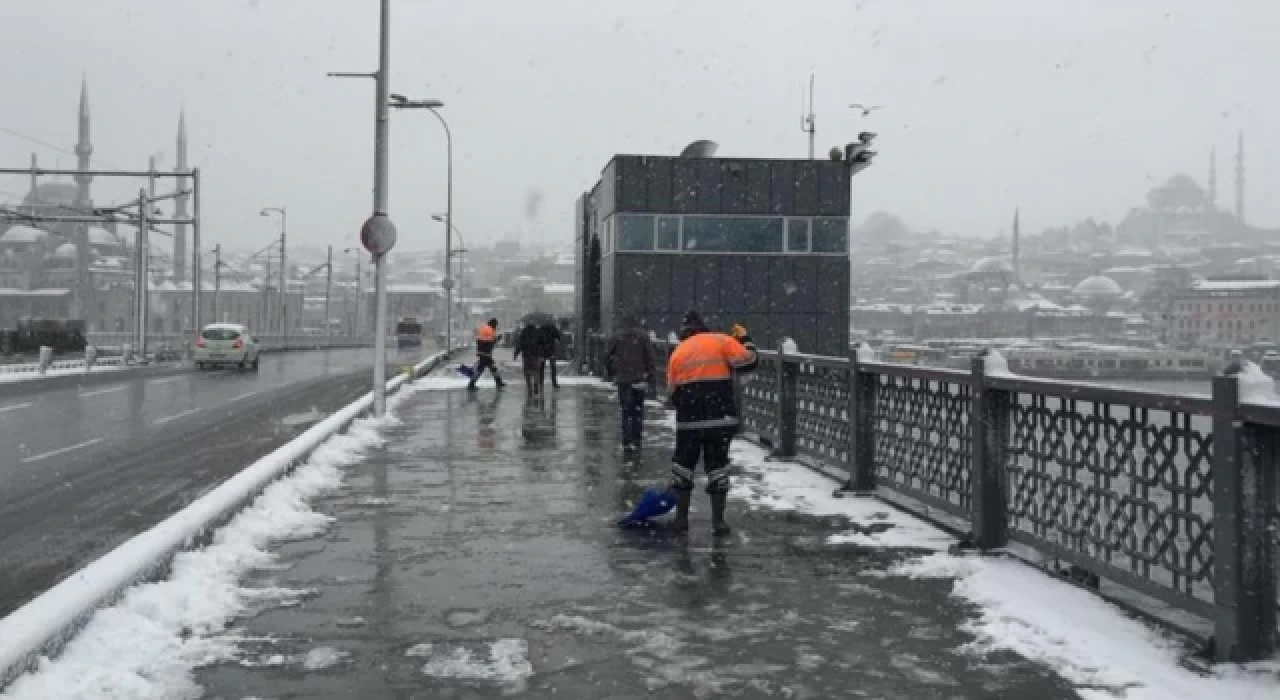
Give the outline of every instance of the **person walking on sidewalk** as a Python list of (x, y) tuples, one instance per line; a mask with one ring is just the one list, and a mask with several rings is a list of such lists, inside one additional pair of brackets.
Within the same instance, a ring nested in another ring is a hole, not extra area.
[(642, 441), (645, 392), (654, 390), (656, 378), (655, 359), (650, 339), (634, 315), (627, 315), (622, 320), (620, 328), (614, 335), (607, 350), (605, 361), (606, 371), (614, 380), (618, 394), (621, 416), (621, 435), (624, 451), (638, 450)]
[[(543, 360), (549, 365), (552, 389), (559, 389), (556, 361), (558, 346), (562, 335), (553, 318), (552, 319), (544, 321), (539, 330), (538, 336), (541, 343), (541, 351)], [(543, 373), (540, 367), (539, 376), (539, 383), (543, 382)]]
[(688, 530), (688, 517), (696, 467), (700, 457), (708, 476), (707, 491), (711, 499), (714, 535), (721, 536), (731, 533), (724, 516), (730, 483), (729, 464), (729, 449), (739, 421), (734, 392), (734, 374), (754, 370), (758, 361), (755, 347), (744, 327), (740, 338), (709, 331), (698, 312), (691, 311), (684, 316), (680, 343), (670, 356), (667, 372), (667, 383), (671, 401), (676, 411), (676, 440), (672, 468), (672, 488), (678, 492), (677, 514), (672, 526), (679, 531)]
[(514, 354), (515, 359), (520, 359), (523, 354), (522, 370), (528, 395), (533, 396), (540, 396), (542, 388), (543, 344), (540, 338), (541, 330), (532, 323), (526, 323), (521, 329), (516, 339)]
[(487, 323), (478, 327), (475, 337), (477, 360), (472, 376), (468, 385), (468, 390), (476, 390), (478, 381), (487, 368), (492, 374), (496, 385), (499, 389), (504, 387), (505, 383), (500, 376), (493, 358), (493, 351), (498, 339), (497, 327), (499, 321), (495, 318), (491, 318)]

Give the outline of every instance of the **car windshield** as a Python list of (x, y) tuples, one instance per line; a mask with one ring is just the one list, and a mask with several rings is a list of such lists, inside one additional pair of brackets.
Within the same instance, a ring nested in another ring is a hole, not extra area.
[(237, 329), (221, 328), (205, 328), (202, 333), (203, 338), (209, 340), (234, 340), (240, 337), (240, 333)]

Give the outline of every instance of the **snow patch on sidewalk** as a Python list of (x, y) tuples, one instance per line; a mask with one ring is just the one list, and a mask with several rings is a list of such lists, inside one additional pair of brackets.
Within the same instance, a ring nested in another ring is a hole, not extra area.
[(731, 461), (753, 478), (739, 478), (730, 492), (732, 498), (745, 501), (748, 507), (797, 512), (818, 516), (843, 516), (849, 520), (849, 530), (828, 536), (828, 544), (850, 544), (871, 548), (909, 548), (942, 552), (956, 541), (945, 533), (875, 498), (847, 496), (837, 499), (833, 494), (838, 483), (798, 463), (784, 461), (766, 462), (768, 454), (762, 447), (737, 439), (731, 449)]
[(1236, 699), (1280, 698), (1280, 662), (1220, 666), (1210, 677), (1200, 675), (1180, 665), (1179, 658), (1188, 652), (1181, 640), (1124, 614), (1121, 610), (1085, 590), (1054, 579), (1015, 560), (999, 557), (972, 557), (934, 554), (902, 562), (887, 573), (915, 578), (955, 578), (954, 595), (978, 606), (978, 617), (965, 626), (977, 639), (963, 650), (981, 655), (1000, 650), (1012, 651), (1030, 659), (1047, 664), (1073, 684), (1083, 698), (1149, 700), (1173, 698)]
[(488, 643), (488, 659), (482, 659), (469, 648), (458, 646), (443, 646), (430, 643), (419, 644), (406, 651), (406, 656), (427, 658), (422, 670), (425, 675), (442, 678), (476, 681), (491, 681), (516, 686), (513, 690), (521, 690), (525, 680), (533, 674), (533, 668), (528, 659), (528, 643), (522, 639), (499, 639)]
[[(237, 659), (238, 648), (235, 636), (218, 636), (235, 617), (260, 609), (271, 600), (283, 605), (307, 595), (305, 591), (243, 587), (240, 582), (247, 572), (271, 567), (275, 560), (270, 548), (279, 542), (316, 536), (328, 528), (332, 518), (311, 510), (309, 500), (342, 484), (342, 467), (357, 462), (367, 451), (385, 442), (378, 430), (399, 422), (389, 413), (381, 419), (356, 420), (346, 433), (334, 436), (315, 449), (307, 463), (270, 485), (248, 506), (215, 533), (210, 544), (200, 549), (181, 552), (174, 557), (168, 579), (131, 587), (115, 605), (98, 610), (56, 659), (41, 658), (35, 671), (17, 679), (0, 697), (5, 700), (98, 698), (163, 699), (201, 697), (201, 688), (194, 682), (193, 671), (200, 666)], [(318, 652), (300, 661), (305, 666), (337, 661)], [(410, 385), (388, 399), (392, 409), (414, 392)]]

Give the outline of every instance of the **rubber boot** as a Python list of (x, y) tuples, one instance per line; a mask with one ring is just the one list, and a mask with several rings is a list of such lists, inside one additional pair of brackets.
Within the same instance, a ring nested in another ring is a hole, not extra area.
[(713, 534), (716, 536), (726, 536), (731, 533), (731, 529), (725, 520), (725, 512), (727, 504), (727, 492), (711, 493), (710, 495), (712, 510), (712, 522)]
[(678, 498), (676, 506), (676, 516), (672, 522), (672, 529), (677, 532), (687, 532), (689, 527), (689, 513), (691, 502), (692, 490), (680, 490), (678, 493)]

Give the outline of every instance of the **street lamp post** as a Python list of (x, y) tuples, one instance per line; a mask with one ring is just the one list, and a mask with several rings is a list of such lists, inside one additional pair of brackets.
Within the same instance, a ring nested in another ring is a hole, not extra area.
[(445, 244), (445, 277), (443, 284), (445, 291), (445, 312), (446, 338), (445, 348), (446, 352), (452, 349), (452, 300), (454, 284), (450, 267), (452, 244), (452, 212), (453, 168), (451, 131), (446, 120), (437, 110), (445, 105), (442, 101), (433, 99), (412, 101), (399, 94), (391, 95), (391, 106), (400, 109), (425, 109), (435, 116), (444, 129), (446, 138), (447, 174), (447, 196), (445, 220), (446, 231)]
[(280, 259), (279, 282), (280, 286), (279, 299), (279, 319), (281, 336), (287, 336), (286, 313), (287, 295), (286, 254), (287, 212), (285, 207), (266, 207), (261, 210), (260, 216), (267, 217), (274, 213), (279, 214), (281, 226), (280, 233)]
[(372, 78), (376, 81), (375, 96), (375, 163), (372, 216), (366, 223), (366, 229), (376, 233), (377, 243), (382, 249), (370, 248), (375, 266), (375, 353), (373, 373), (373, 416), (380, 417), (385, 413), (386, 395), (386, 272), (384, 262), (386, 252), (394, 244), (395, 234), (387, 213), (389, 169), (389, 116), (388, 105), (390, 54), (389, 40), (390, 30), (390, 0), (380, 0), (379, 69), (372, 73), (330, 72), (329, 77), (353, 77)]

